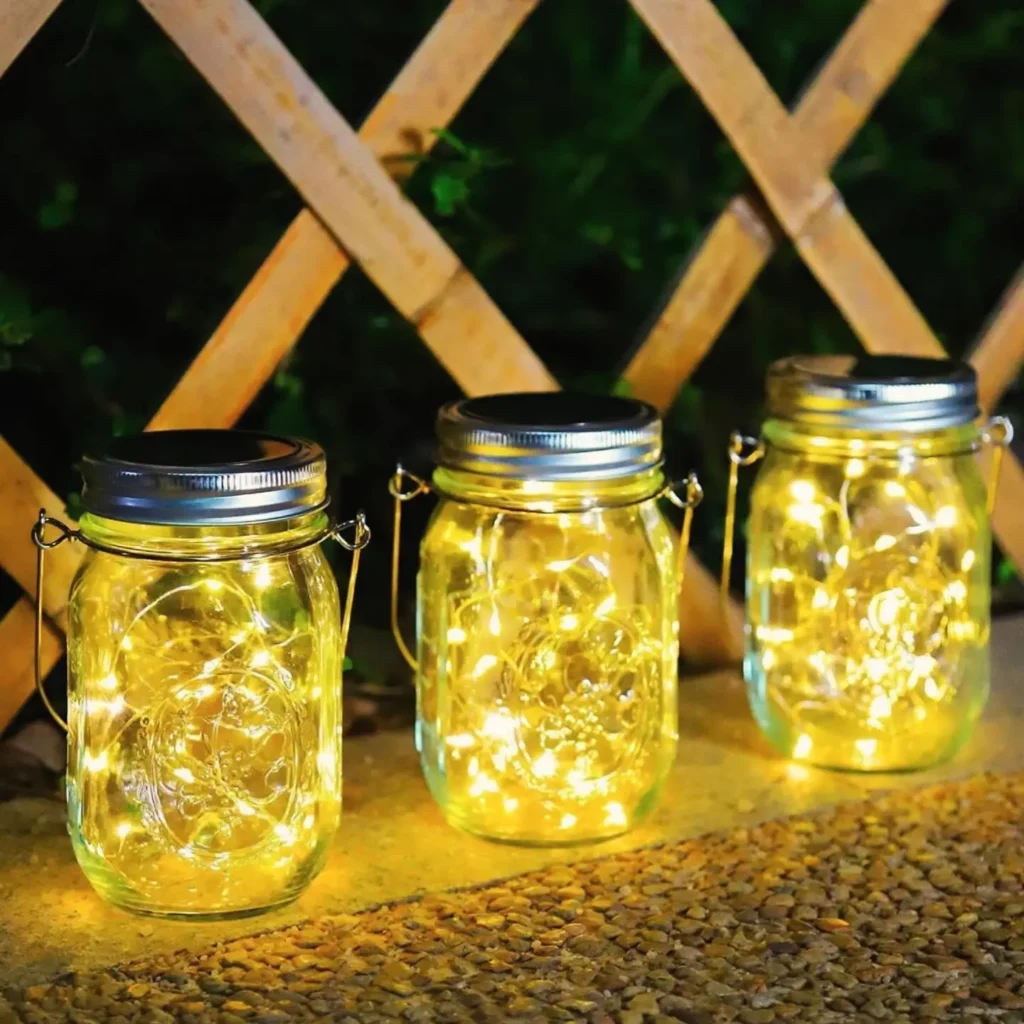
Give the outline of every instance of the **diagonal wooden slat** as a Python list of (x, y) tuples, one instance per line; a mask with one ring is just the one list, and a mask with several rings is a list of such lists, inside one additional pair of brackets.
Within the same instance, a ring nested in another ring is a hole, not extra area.
[[(646, 337), (623, 374), (634, 393), (665, 411), (683, 384), (699, 365), (775, 250), (775, 222), (757, 194), (737, 194), (702, 240)], [(946, 6), (949, 0), (868, 0), (794, 109), (793, 121), (805, 144), (803, 156), (815, 173), (826, 173), (865, 121), (912, 52)]]
[[(30, 540), (30, 532), (37, 518), (39, 509), (45, 506), (53, 515), (62, 513), (65, 505), (38, 477), (4, 439), (0, 436), (0, 537), (5, 539), (0, 546), (0, 565), (28, 594), (34, 593), (35, 583), (35, 549)], [(74, 545), (65, 544), (49, 552), (43, 597), (43, 607), (49, 617), (60, 624), (63, 620), (70, 585), (79, 560), (72, 551)]]
[(239, 419), (285, 357), (334, 286), (348, 263), (331, 236), (307, 209), (298, 214), (148, 424), (150, 430), (230, 427)]
[[(853, 219), (832, 183), (808, 164), (799, 131), (756, 66), (710, 0), (631, 0), (633, 5), (709, 109), (753, 175), (770, 207), (814, 274), (839, 307), (868, 351), (939, 357), (946, 352), (895, 277)], [(995, 532), (1005, 553), (1024, 570), (1024, 531), (1010, 522), (1011, 490), (1001, 491), (997, 504), (1003, 506), (994, 519)], [(1020, 467), (1011, 453), (1005, 458), (1011, 478)]]
[(6, 0), (0, 7), (0, 76), (4, 73), (57, 7), (61, 0)]
[(405, 318), (410, 321), (455, 380), (467, 391), (552, 390), (557, 385), (544, 366), (417, 208), (406, 199), (369, 150), (246, 0), (140, 0), (306, 199), (311, 209)]
[[(271, 375), (350, 264), (338, 244), (309, 210), (301, 211), (152, 420), (148, 429), (171, 429), (177, 427), (228, 427), (236, 422)], [(362, 126), (360, 136), (395, 178), (402, 179), (415, 168), (414, 158), (428, 153), (438, 137), (431, 129), (447, 126), (539, 0), (452, 0)]]
[(992, 315), (970, 357), (970, 361), (978, 373), (980, 405), (987, 412), (994, 408), (1006, 390), (1019, 373), (1024, 356), (1024, 266), (1022, 266)]

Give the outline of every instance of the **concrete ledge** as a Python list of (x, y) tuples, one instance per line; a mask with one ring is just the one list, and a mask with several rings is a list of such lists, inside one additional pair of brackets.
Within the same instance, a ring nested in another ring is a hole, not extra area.
[(107, 906), (92, 892), (75, 863), (65, 829), (63, 805), (41, 800), (18, 800), (0, 807), (0, 985), (29, 985), (69, 970), (85, 970), (180, 949), (200, 949), (212, 942), (277, 928), (313, 917), (349, 912), (425, 893), (475, 885), (560, 863), (569, 863), (861, 799), (879, 789), (907, 788), (970, 775), (986, 770), (1008, 771), (1024, 769), (1024, 617), (999, 621), (993, 631), (994, 692), (988, 710), (971, 744), (954, 761), (927, 772), (900, 776), (838, 774), (795, 766), (774, 754), (761, 739), (747, 711), (742, 684), (736, 673), (726, 672), (690, 678), (681, 684), (682, 719), (680, 753), (661, 805), (644, 826), (629, 836), (599, 846), (564, 850), (538, 850), (496, 846), (450, 829), (425, 790), (409, 733), (392, 733), (348, 742), (345, 751), (345, 816), (328, 867), (303, 897), (289, 908), (248, 921), (201, 925), (136, 918)]

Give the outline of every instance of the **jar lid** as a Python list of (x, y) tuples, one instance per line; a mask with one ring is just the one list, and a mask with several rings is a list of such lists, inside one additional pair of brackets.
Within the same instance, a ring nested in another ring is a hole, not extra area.
[(439, 463), (450, 469), (514, 479), (559, 480), (602, 480), (630, 476), (661, 465), (662, 458), (662, 427), (656, 409), (644, 402), (619, 397), (554, 392), (503, 394), (459, 400), (441, 407), (437, 420), (437, 433), (440, 444)]
[(258, 523), (286, 518), (326, 507), (326, 459), (319, 445), (296, 439), (246, 431), (196, 429), (159, 431), (115, 437), (104, 456), (84, 456), (81, 467), (84, 483), (82, 502), (87, 513), (127, 522), (169, 525), (214, 525)]
[(768, 372), (766, 384), (768, 415), (815, 427), (860, 430), (926, 432), (972, 423), (979, 415), (976, 373), (970, 365), (959, 361), (887, 355), (837, 356), (794, 356), (774, 362)]

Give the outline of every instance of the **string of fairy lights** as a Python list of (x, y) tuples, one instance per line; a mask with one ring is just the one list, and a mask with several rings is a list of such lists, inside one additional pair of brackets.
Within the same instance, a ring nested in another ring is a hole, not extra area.
[[(180, 912), (208, 912), (279, 899), (290, 877), (303, 875), (336, 825), (340, 785), (336, 687), (323, 688), (322, 651), (330, 649), (330, 640), (312, 627), (308, 596), (311, 576), (330, 572), (304, 551), (286, 556), (204, 566), (138, 561), (99, 553), (79, 581), (75, 607), (88, 642), (71, 647), (69, 800), (73, 835), (87, 871), (95, 864), (95, 883), (121, 905), (168, 906)], [(318, 629), (337, 630), (337, 614), (328, 614)]]
[(420, 717), (425, 770), (450, 819), (476, 833), (522, 840), (569, 842), (622, 832), (631, 824), (644, 797), (659, 785), (674, 754), (676, 626), (672, 541), (662, 520), (637, 508), (547, 516), (543, 525), (516, 514), (454, 506), (441, 509), (426, 539), (420, 581), (422, 617)]
[(862, 768), (904, 767), (912, 758), (935, 756), (962, 724), (961, 703), (985, 696), (985, 672), (971, 654), (981, 655), (987, 642), (987, 608), (968, 599), (988, 573), (984, 531), (966, 497), (958, 461), (971, 455), (933, 459), (811, 461), (771, 450), (752, 497), (750, 545), (752, 575), (748, 605), (758, 681), (754, 700), (762, 699), (765, 714), (785, 722), (795, 758)]

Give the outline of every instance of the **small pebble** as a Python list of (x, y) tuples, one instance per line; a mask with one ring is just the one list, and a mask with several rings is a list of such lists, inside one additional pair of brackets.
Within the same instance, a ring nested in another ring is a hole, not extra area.
[(653, 1015), (659, 1013), (659, 1006), (657, 997), (650, 993), (642, 993), (635, 996), (629, 1001), (628, 1008), (633, 1011), (639, 1011), (640, 1013)]
[(777, 1018), (774, 1009), (768, 1008), (763, 1009), (754, 1009), (741, 1011), (739, 1018), (744, 1024), (770, 1024)]
[(817, 920), (818, 927), (827, 932), (840, 932), (851, 927), (847, 921), (837, 918), (821, 918)]

